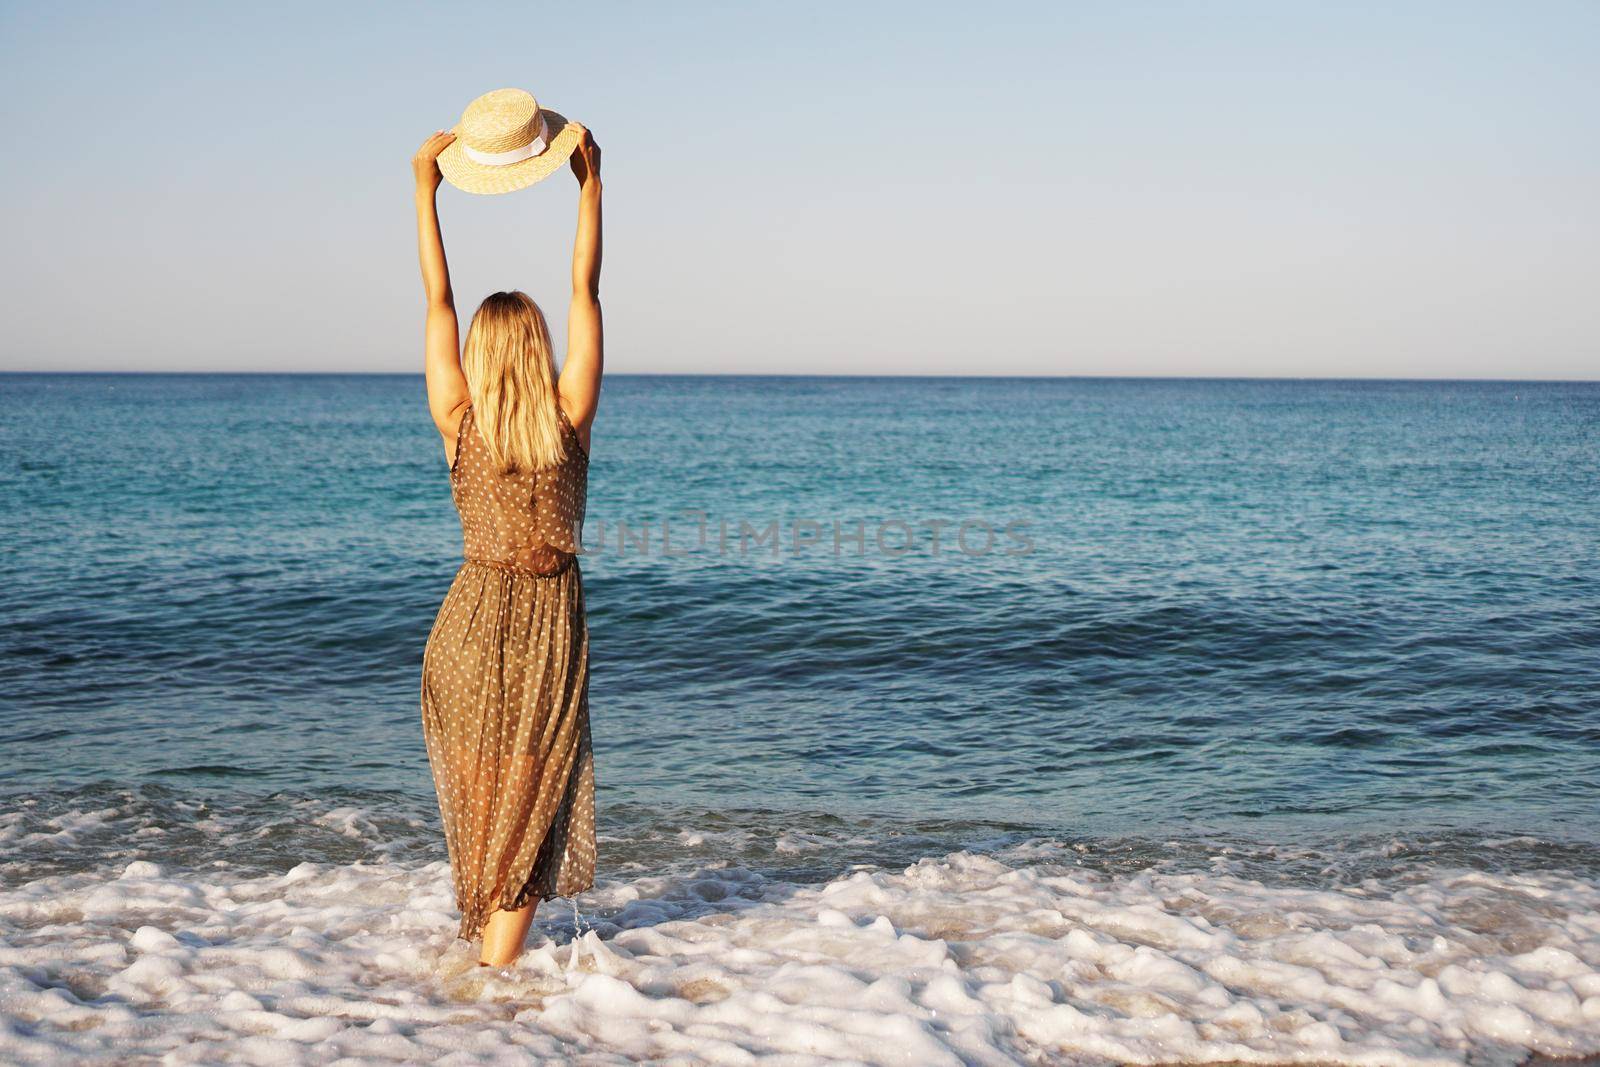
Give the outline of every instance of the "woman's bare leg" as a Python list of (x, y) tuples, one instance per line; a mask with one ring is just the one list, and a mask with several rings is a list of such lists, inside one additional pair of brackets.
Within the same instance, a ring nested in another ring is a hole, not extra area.
[(515, 960), (521, 953), (539, 901), (537, 898), (519, 910), (497, 910), (492, 913), (483, 927), (480, 963), (489, 966), (506, 966)]

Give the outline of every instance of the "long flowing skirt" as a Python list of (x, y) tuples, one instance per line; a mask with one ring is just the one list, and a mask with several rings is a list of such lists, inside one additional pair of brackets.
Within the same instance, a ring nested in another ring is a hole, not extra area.
[(594, 779), (588, 712), (588, 638), (581, 577), (575, 558), (563, 572), (550, 577), (478, 561), (464, 562), (438, 611), (425, 651), (421, 687), (422, 725), (445, 832), (461, 923), (458, 936), (471, 942), (494, 909), (519, 909), (535, 899), (572, 895), (592, 886), (595, 866)]

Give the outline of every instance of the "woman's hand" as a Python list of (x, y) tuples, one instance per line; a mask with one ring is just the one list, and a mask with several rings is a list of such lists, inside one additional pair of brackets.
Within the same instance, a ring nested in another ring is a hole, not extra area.
[(591, 182), (598, 186), (600, 178), (601, 149), (595, 141), (591, 132), (578, 123), (571, 123), (579, 131), (579, 142), (570, 159), (571, 167), (581, 187), (588, 186)]
[(438, 131), (427, 139), (418, 150), (412, 161), (417, 188), (431, 193), (437, 189), (442, 179), (436, 158), (455, 138), (455, 133), (448, 131)]

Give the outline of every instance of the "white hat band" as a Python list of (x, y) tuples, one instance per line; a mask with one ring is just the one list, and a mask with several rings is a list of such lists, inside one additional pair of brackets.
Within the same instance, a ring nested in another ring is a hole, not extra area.
[(465, 157), (479, 164), (490, 166), (503, 166), (519, 162), (533, 157), (543, 152), (547, 145), (546, 139), (547, 129), (542, 113), (539, 117), (540, 132), (529, 144), (506, 152), (496, 153), (487, 153), (476, 150), (463, 143), (462, 147)]

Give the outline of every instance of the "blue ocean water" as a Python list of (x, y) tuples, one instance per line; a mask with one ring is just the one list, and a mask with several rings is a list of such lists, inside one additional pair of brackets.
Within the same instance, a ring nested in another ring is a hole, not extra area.
[[(594, 439), (584, 575), (592, 634), (592, 714), (602, 838), (616, 863), (667, 863), (685, 827), (777, 827), (834, 836), (828, 860), (893, 857), (1037, 833), (1126, 844), (1134, 857), (1222, 839), (1244, 849), (1330, 844), (1410, 838), (1471, 856), (1486, 841), (1525, 839), (1569, 867), (1600, 869), (1600, 384), (1042, 379), (1036, 380), (616, 376), (608, 380)], [(11, 375), (0, 377), (0, 470), (3, 805), (41, 828), (65, 811), (113, 810), (103, 831), (7, 856), (6, 879), (142, 856), (126, 825), (211, 823), (161, 840), (166, 857), (215, 854), (222, 826), (250, 827), (231, 847), (269, 867), (372, 850), (443, 856), (417, 706), (422, 645), (461, 554), (442, 450), (416, 376)], [(299, 817), (347, 803), (394, 822), (392, 840), (354, 844)]]

